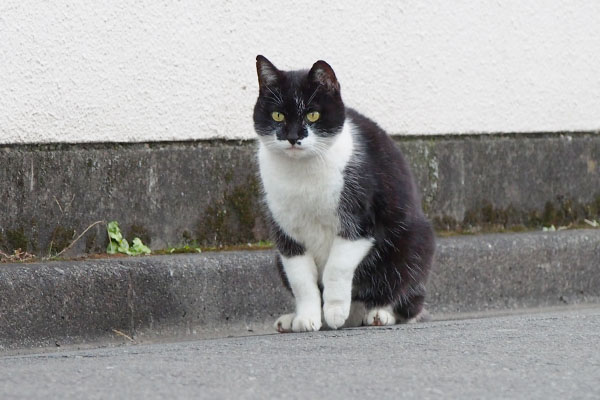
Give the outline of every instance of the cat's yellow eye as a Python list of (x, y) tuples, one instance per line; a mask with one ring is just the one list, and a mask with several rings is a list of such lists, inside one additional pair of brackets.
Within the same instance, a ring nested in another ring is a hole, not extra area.
[(285, 119), (284, 114), (283, 114), (279, 112), (275, 111), (276, 112), (272, 112), (271, 117), (272, 115), (273, 120), (277, 122), (281, 122)]
[(317, 111), (312, 111), (314, 112), (309, 112), (306, 116), (307, 120), (312, 123), (312, 122), (316, 122), (320, 117), (320, 113)]

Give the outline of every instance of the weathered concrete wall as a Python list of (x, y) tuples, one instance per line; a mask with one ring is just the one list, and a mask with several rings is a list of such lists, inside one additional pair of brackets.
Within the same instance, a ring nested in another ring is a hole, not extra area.
[(580, 222), (585, 218), (596, 219), (600, 217), (600, 134), (570, 134), (562, 134), (489, 136), (479, 135), (460, 138), (449, 136), (432, 138), (396, 139), (403, 151), (411, 163), (423, 194), (424, 209), (433, 220), (438, 230), (465, 230), (477, 232), (481, 230), (538, 228), (542, 226), (563, 225)]
[[(142, 144), (25, 145), (0, 147), (0, 248), (8, 252), (18, 247), (40, 255), (56, 254), (88, 226), (98, 220), (118, 220), (127, 238), (138, 236), (155, 249), (195, 242), (204, 245), (238, 244), (268, 239), (268, 234), (262, 218), (256, 167), (255, 142), (215, 141)], [(412, 166), (423, 195), (424, 208), (439, 230), (539, 229), (543, 226), (562, 225), (600, 217), (600, 134), (546, 134), (542, 135), (487, 135), (396, 138)], [(74, 247), (71, 254), (105, 251), (107, 240), (105, 226), (98, 225), (87, 233)]]
[(600, 76), (599, 72), (600, 2), (592, 0), (574, 1), (546, 0), (479, 2), (468, 0), (375, 1), (353, 0), (326, 2), (314, 0), (299, 2), (259, 1), (177, 1), (127, 2), (112, 0), (95, 2), (2, 0), (0, 12), (0, 143), (144, 142), (165, 140), (234, 139), (253, 137), (251, 115), (258, 88), (254, 64), (256, 54), (264, 54), (281, 68), (309, 68), (318, 58), (329, 61), (339, 77), (346, 103), (369, 115), (392, 134), (596, 130), (600, 128)]
[[(260, 217), (259, 188), (254, 165), (254, 142), (196, 142), (190, 143), (68, 146), (62, 145), (35, 146), (6, 148), (0, 154), (0, 164), (7, 167), (0, 170), (0, 180), (6, 188), (0, 194), (3, 211), (0, 218), (0, 246), (7, 248), (25, 247), (38, 254), (47, 255), (65, 247), (77, 232), (81, 232), (95, 220), (118, 220), (126, 237), (138, 236), (155, 249), (197, 241), (202, 244), (241, 243), (266, 238), (267, 234)], [(88, 233), (75, 252), (103, 252), (107, 243), (105, 226), (98, 226)]]

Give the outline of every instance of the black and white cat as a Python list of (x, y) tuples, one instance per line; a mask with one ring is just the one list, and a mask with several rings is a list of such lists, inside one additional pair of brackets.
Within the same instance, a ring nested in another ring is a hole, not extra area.
[(295, 313), (283, 315), (274, 324), (279, 332), (317, 331), (325, 324), (332, 329), (363, 325), (386, 325), (423, 319), (426, 314), (424, 308), (425, 286), (434, 251), (434, 236), (431, 226), (422, 213), (419, 195), (409, 168), (398, 149), (388, 135), (375, 123), (353, 110), (345, 107), (341, 97), (340, 86), (332, 69), (325, 61), (317, 61), (309, 71), (281, 71), (260, 54), (256, 59), (260, 93), (254, 109), (254, 125), (259, 138), (258, 159), (265, 198), (271, 218), (274, 240), (279, 253), (277, 262), (285, 285), (292, 290), (296, 303)]

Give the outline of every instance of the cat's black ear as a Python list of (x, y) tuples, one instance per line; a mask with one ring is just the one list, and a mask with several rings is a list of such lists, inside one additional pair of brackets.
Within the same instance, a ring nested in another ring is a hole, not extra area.
[(268, 59), (261, 55), (256, 56), (256, 63), (259, 85), (261, 88), (274, 85), (278, 82), (280, 76), (280, 72)]
[(339, 91), (340, 87), (339, 83), (333, 70), (329, 64), (323, 60), (319, 60), (314, 64), (309, 72), (309, 79), (320, 84), (325, 87), (330, 91)]

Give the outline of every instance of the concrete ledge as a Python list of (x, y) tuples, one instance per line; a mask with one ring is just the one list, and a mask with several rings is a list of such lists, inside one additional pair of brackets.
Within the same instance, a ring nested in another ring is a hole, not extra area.
[[(0, 249), (9, 252), (18, 248), (43, 256), (58, 253), (89, 225), (98, 220), (118, 220), (127, 238), (139, 237), (154, 249), (196, 242), (202, 245), (224, 245), (245, 243), (269, 239), (261, 214), (254, 142), (200, 141), (152, 143), (0, 146)], [(568, 133), (399, 137), (394, 138), (410, 163), (423, 196), (423, 208), (438, 230), (539, 229), (543, 226), (562, 225), (600, 218), (600, 187), (593, 183), (600, 182), (600, 134), (592, 132)], [(104, 252), (107, 244), (105, 225), (97, 225), (75, 244), (70, 254)]]
[[(272, 250), (248, 252), (231, 252), (29, 264), (0, 264), (0, 350), (82, 343), (111, 337), (123, 340), (114, 329), (139, 341), (164, 337), (207, 337), (269, 330), (275, 316), (292, 310), (292, 297), (284, 290), (274, 267)], [(429, 283), (429, 309), (434, 313), (468, 312), (495, 309), (547, 306), (569, 303), (595, 302), (600, 298), (600, 230), (574, 230), (551, 233), (534, 233), (453, 237), (439, 239), (436, 266)]]

